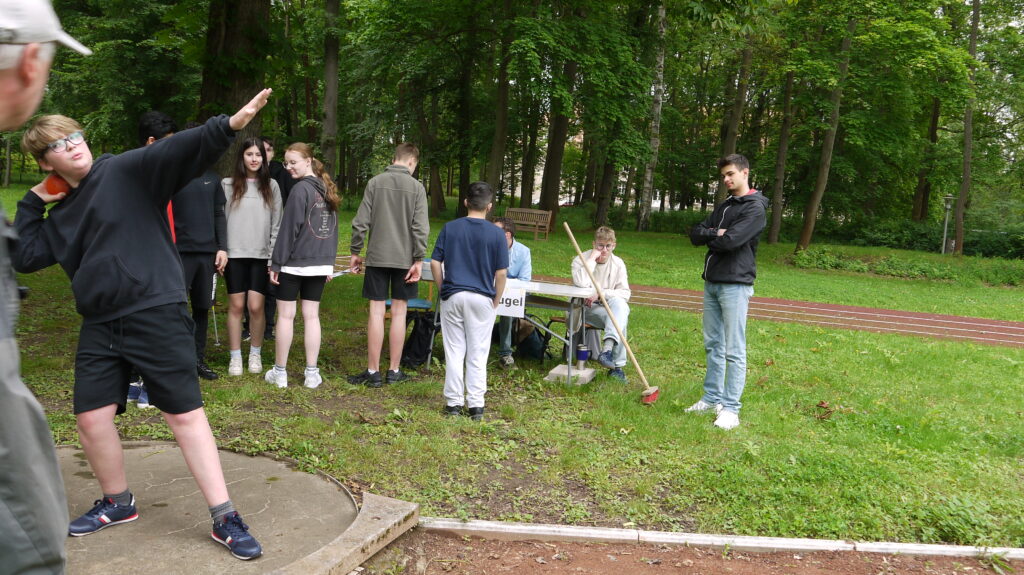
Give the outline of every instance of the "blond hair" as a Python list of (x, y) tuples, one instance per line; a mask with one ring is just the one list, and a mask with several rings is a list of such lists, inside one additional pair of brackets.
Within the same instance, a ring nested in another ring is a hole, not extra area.
[(615, 233), (613, 229), (607, 226), (600, 226), (595, 232), (595, 241), (600, 241), (608, 243), (615, 243), (616, 241)]
[(77, 121), (62, 115), (44, 115), (35, 119), (23, 135), (21, 145), (24, 153), (32, 155), (37, 161), (42, 159), (48, 148), (48, 144), (77, 131), (82, 131), (82, 127)]

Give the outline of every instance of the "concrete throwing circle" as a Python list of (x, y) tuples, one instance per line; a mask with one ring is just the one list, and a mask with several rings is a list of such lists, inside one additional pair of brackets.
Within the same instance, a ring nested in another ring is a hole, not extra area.
[[(124, 454), (129, 487), (135, 496), (140, 518), (134, 522), (113, 526), (84, 537), (67, 538), (67, 572), (71, 575), (151, 573), (193, 575), (218, 572), (262, 573), (282, 568), (319, 550), (346, 531), (359, 512), (350, 493), (338, 483), (321, 476), (300, 472), (286, 462), (223, 451), (219, 452), (230, 495), (251, 532), (263, 545), (264, 556), (250, 561), (240, 561), (210, 537), (211, 522), (208, 509), (176, 443), (159, 442), (126, 442)], [(62, 446), (57, 451), (68, 499), (70, 518), (74, 518), (89, 510), (102, 493), (81, 448)]]

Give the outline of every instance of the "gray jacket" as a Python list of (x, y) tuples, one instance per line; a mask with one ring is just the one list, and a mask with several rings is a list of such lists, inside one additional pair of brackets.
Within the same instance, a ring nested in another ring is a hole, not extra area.
[(351, 254), (356, 256), (361, 253), (368, 231), (371, 237), (367, 243), (365, 265), (375, 267), (408, 268), (425, 257), (429, 226), (425, 187), (413, 177), (405, 166), (392, 165), (368, 182), (362, 202), (352, 223)]

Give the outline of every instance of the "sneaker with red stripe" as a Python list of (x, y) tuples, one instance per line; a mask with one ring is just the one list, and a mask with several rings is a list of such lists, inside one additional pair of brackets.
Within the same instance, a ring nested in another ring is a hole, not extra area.
[(105, 497), (94, 502), (94, 507), (89, 511), (71, 522), (69, 526), (69, 536), (82, 536), (97, 532), (109, 526), (133, 521), (139, 518), (133, 495), (131, 503), (126, 506), (117, 505), (111, 498)]
[(258, 557), (262, 554), (262, 548), (258, 542), (248, 531), (248, 527), (237, 512), (233, 512), (214, 522), (211, 537), (216, 541), (226, 546), (234, 557), (243, 560), (248, 560)]

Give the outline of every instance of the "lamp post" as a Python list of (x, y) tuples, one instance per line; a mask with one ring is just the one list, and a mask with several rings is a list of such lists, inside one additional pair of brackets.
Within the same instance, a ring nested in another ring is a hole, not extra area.
[(941, 252), (942, 254), (946, 254), (948, 225), (950, 212), (955, 198), (951, 195), (947, 195), (943, 197), (945, 212), (945, 219)]

